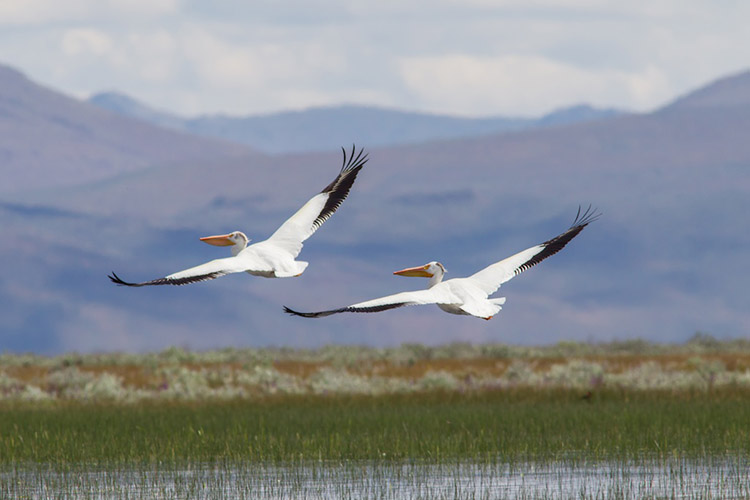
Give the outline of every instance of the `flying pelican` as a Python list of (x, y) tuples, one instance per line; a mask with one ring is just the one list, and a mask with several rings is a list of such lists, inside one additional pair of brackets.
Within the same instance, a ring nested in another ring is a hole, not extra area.
[(601, 215), (590, 207), (582, 213), (580, 207), (573, 223), (567, 231), (545, 242), (522, 251), (512, 256), (493, 264), (466, 278), (457, 278), (441, 281), (447, 269), (440, 263), (433, 261), (421, 266), (409, 268), (394, 272), (395, 275), (430, 278), (427, 290), (403, 292), (331, 310), (305, 313), (296, 311), (284, 306), (285, 313), (310, 318), (323, 317), (338, 313), (349, 312), (378, 312), (411, 305), (435, 304), (442, 310), (452, 314), (473, 316), (489, 320), (501, 310), (506, 298), (489, 298), (502, 284), (561, 250), (590, 223), (598, 219)]
[(114, 273), (108, 276), (115, 284), (136, 287), (151, 285), (182, 285), (214, 279), (232, 273), (246, 272), (252, 275), (273, 278), (293, 277), (302, 274), (309, 262), (296, 261), (305, 241), (333, 214), (346, 198), (360, 170), (369, 159), (362, 149), (356, 155), (354, 146), (347, 162), (347, 152), (342, 148), (344, 158), (341, 170), (338, 176), (318, 194), (313, 197), (285, 222), (266, 240), (247, 246), (250, 240), (243, 232), (235, 231), (229, 234), (203, 237), (200, 240), (213, 246), (231, 246), (232, 257), (217, 259), (158, 279), (137, 283), (125, 282)]

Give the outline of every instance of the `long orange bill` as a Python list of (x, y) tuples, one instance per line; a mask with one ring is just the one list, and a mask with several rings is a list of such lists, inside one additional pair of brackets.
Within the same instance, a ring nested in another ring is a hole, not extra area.
[(225, 235), (219, 235), (213, 236), (201, 237), (200, 240), (206, 243), (216, 246), (231, 246), (235, 244), (229, 237), (230, 233)]
[(426, 270), (429, 266), (425, 265), (411, 268), (407, 268), (402, 270), (396, 271), (392, 274), (397, 275), (411, 277), (431, 277), (434, 275)]

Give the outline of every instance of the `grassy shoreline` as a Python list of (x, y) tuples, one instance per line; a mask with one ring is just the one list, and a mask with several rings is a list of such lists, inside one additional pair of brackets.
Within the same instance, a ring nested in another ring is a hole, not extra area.
[(239, 399), (256, 400), (275, 395), (322, 395), (335, 394), (379, 396), (437, 391), (456, 392), (477, 392), (520, 389), (569, 389), (583, 392), (606, 390), (648, 391), (710, 391), (723, 388), (750, 388), (750, 340), (719, 341), (704, 335), (699, 335), (684, 344), (667, 345), (636, 341), (593, 344), (567, 342), (545, 347), (524, 347), (495, 344), (478, 345), (456, 344), (434, 347), (407, 345), (391, 348), (372, 348), (353, 346), (329, 346), (314, 350), (276, 348), (254, 349), (227, 349), (197, 353), (173, 347), (157, 353), (69, 354), (51, 357), (16, 354), (0, 354), (0, 404), (25, 401), (41, 404), (57, 401), (139, 404), (148, 401), (229, 401)]

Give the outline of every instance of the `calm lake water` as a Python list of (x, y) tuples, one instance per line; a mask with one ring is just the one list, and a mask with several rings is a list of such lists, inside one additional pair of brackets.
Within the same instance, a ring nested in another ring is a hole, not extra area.
[(431, 464), (412, 462), (307, 463), (290, 465), (236, 464), (186, 466), (149, 466), (120, 469), (72, 467), (66, 470), (40, 465), (6, 467), (0, 471), (0, 499), (109, 499), (113, 498), (202, 499), (490, 499), (514, 498), (529, 499), (690, 498), (750, 498), (750, 460), (746, 457), (693, 459), (678, 459), (629, 462), (604, 462), (564, 461), (540, 464), (479, 464), (473, 463)]

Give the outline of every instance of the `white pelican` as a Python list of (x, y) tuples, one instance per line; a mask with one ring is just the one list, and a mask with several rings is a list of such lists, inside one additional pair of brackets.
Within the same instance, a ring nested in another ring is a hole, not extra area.
[(440, 263), (433, 261), (422, 266), (404, 269), (393, 273), (401, 276), (424, 277), (430, 278), (427, 289), (399, 293), (331, 310), (306, 313), (295, 311), (285, 306), (284, 311), (293, 315), (311, 318), (322, 317), (345, 312), (378, 312), (411, 305), (436, 304), (442, 311), (459, 315), (469, 315), (488, 320), (501, 310), (506, 298), (488, 298), (504, 283), (559, 251), (589, 224), (601, 216), (589, 207), (583, 214), (580, 208), (571, 227), (563, 233), (545, 242), (527, 249), (489, 266), (466, 278), (457, 278), (441, 281), (447, 269)]
[(139, 287), (149, 285), (182, 285), (209, 280), (232, 273), (246, 272), (253, 275), (271, 278), (277, 278), (299, 276), (308, 267), (308, 262), (295, 260), (303, 246), (303, 242), (311, 236), (336, 210), (346, 198), (360, 170), (369, 159), (362, 149), (356, 156), (354, 146), (347, 162), (347, 152), (342, 148), (344, 157), (342, 167), (338, 176), (318, 194), (312, 198), (287, 220), (266, 240), (247, 246), (250, 240), (244, 233), (237, 231), (223, 235), (203, 237), (199, 239), (214, 246), (231, 246), (232, 257), (218, 259), (154, 280), (137, 283), (125, 282), (113, 272), (108, 278), (119, 285)]

